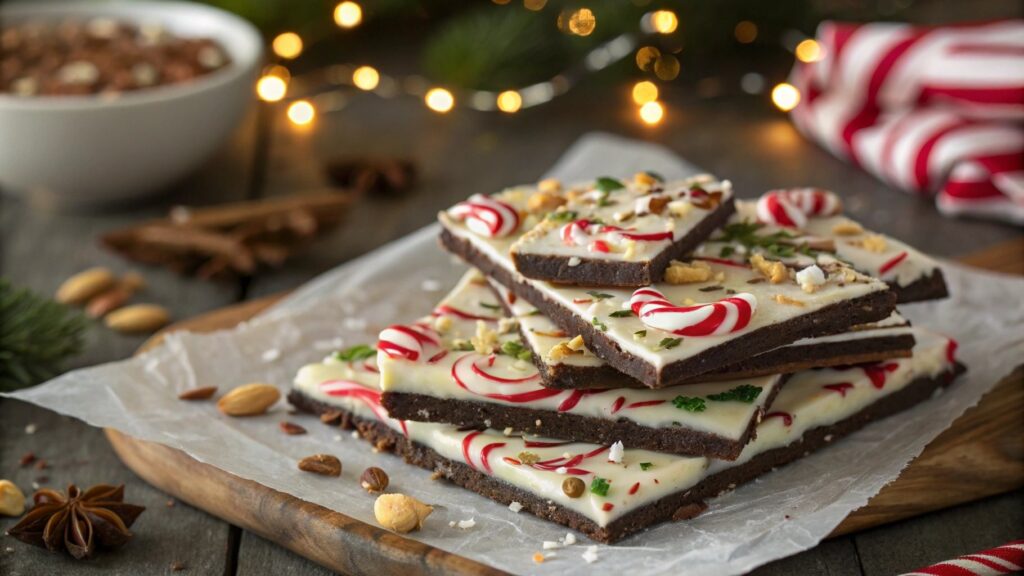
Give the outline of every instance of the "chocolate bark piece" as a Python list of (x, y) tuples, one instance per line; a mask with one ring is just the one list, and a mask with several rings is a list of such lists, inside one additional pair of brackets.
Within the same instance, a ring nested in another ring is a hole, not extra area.
[[(827, 191), (812, 189), (792, 189), (767, 192), (757, 201), (736, 201), (736, 212), (722, 229), (695, 250), (695, 255), (727, 259), (736, 262), (745, 262), (752, 252), (771, 253), (798, 267), (813, 265), (818, 254), (830, 254), (861, 272), (885, 281), (896, 294), (898, 304), (948, 297), (948, 292), (941, 269), (935, 260), (895, 238), (866, 229), (859, 223), (843, 215), (837, 195)], [(815, 206), (832, 208), (816, 211)]]
[[(701, 502), (811, 453), (861, 428), (871, 422), (897, 413), (930, 398), (935, 392), (949, 384), (964, 368), (958, 364), (954, 370), (932, 377), (922, 377), (837, 423), (808, 430), (799, 440), (787, 446), (760, 453), (744, 463), (712, 474), (695, 486), (670, 495), (636, 509), (603, 526), (577, 512), (456, 461), (444, 457), (431, 448), (411, 440), (382, 422), (355, 415), (343, 410), (343, 426), (356, 428), (362, 437), (378, 449), (390, 451), (401, 456), (409, 463), (441, 474), (455, 484), (503, 504), (520, 503), (525, 511), (579, 531), (600, 542), (612, 543), (671, 519), (680, 508)], [(301, 410), (319, 414), (338, 411), (337, 407), (311, 398), (298, 390), (292, 390), (288, 397), (290, 403)]]
[[(568, 333), (581, 335), (587, 347), (614, 368), (652, 388), (659, 388), (691, 381), (704, 374), (741, 362), (750, 357), (804, 338), (841, 332), (853, 326), (883, 320), (895, 310), (895, 295), (874, 280), (867, 292), (861, 296), (845, 298), (804, 314), (799, 310), (786, 311), (787, 319), (751, 330), (685, 357), (669, 361), (660, 367), (635, 353), (625, 349), (625, 338), (612, 338), (589, 318), (585, 318), (567, 306), (564, 300), (569, 290), (524, 278), (491, 254), (500, 258), (500, 253), (487, 247), (487, 254), (467, 232), (453, 232), (451, 221), (442, 215), (443, 228), (440, 237), (443, 246), (532, 304)], [(740, 268), (736, 268), (728, 273), (739, 273)], [(563, 300), (555, 301), (555, 292)], [(712, 269), (721, 265), (711, 262)]]
[[(859, 364), (910, 356), (915, 342), (909, 322), (896, 312), (883, 322), (857, 327), (853, 330), (834, 335), (800, 340), (792, 344), (753, 356), (739, 363), (701, 375), (693, 382), (704, 382), (748, 378), (772, 374), (786, 374), (813, 368)], [(506, 315), (516, 319), (523, 343), (531, 349), (533, 363), (541, 374), (545, 387), (561, 389), (620, 388), (643, 388), (642, 383), (617, 371), (584, 347), (556, 359), (553, 353), (570, 337), (530, 304), (490, 278), (489, 284)]]
[[(680, 393), (672, 390), (620, 389), (555, 390), (544, 387), (536, 367), (526, 361), (533, 354), (523, 344), (511, 318), (501, 316), (497, 296), (480, 272), (472, 270), (439, 302), (430, 315), (409, 324), (388, 326), (379, 336), (377, 365), (383, 393), (381, 403), (395, 419), (444, 423), (466, 428), (512, 429), (571, 441), (611, 444), (619, 440), (627, 447), (691, 456), (704, 456), (734, 460), (752, 437), (756, 424), (769, 408), (784, 379), (777, 374), (750, 379), (694, 384), (686, 388), (687, 397), (700, 398), (697, 408), (674, 404)], [(707, 400), (740, 389), (747, 390), (749, 395), (724, 402)], [(333, 377), (340, 380), (346, 376), (337, 372)]]
[[(517, 271), (524, 276), (534, 279), (575, 285), (640, 287), (661, 281), (672, 260), (682, 258), (725, 223), (735, 210), (730, 183), (707, 179), (643, 184), (606, 178), (598, 181), (597, 186), (604, 182), (607, 187), (622, 186), (618, 189), (600, 190), (587, 185), (580, 192), (577, 200), (570, 200), (558, 212), (537, 224), (512, 245), (510, 252)], [(595, 193), (602, 194), (599, 201), (593, 197)]]

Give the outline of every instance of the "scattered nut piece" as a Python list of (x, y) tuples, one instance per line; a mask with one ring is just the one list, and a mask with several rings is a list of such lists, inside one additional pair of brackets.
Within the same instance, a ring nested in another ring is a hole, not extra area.
[(635, 212), (631, 210), (627, 211), (614, 213), (613, 216), (614, 220), (619, 223), (627, 221), (635, 216)]
[(547, 358), (553, 362), (557, 362), (566, 358), (567, 357), (577, 353), (568, 346), (567, 342), (562, 342), (555, 345), (548, 351)]
[(36, 459), (36, 455), (32, 452), (28, 452), (23, 454), (19, 461), (19, 465), (22, 467), (28, 466), (28, 465), (33, 463)]
[(665, 272), (664, 278), (667, 283), (677, 285), (682, 284), (704, 282), (708, 280), (711, 276), (711, 268), (706, 262), (699, 260), (688, 263), (672, 260)]
[(341, 423), (343, 417), (343, 413), (339, 411), (329, 411), (320, 415), (320, 419), (322, 423), (330, 425), (337, 425)]
[(91, 298), (86, 306), (86, 314), (92, 318), (100, 318), (126, 304), (132, 295), (129, 291), (119, 286), (114, 287), (99, 294)]
[(280, 428), (285, 434), (292, 435), (301, 435), (307, 433), (307, 430), (303, 427), (297, 424), (287, 421), (281, 421), (279, 424)]
[(478, 320), (476, 326), (476, 335), (470, 339), (470, 341), (475, 351), (481, 354), (490, 354), (498, 347), (498, 335), (496, 331), (490, 329), (484, 321)]
[(384, 527), (400, 533), (404, 533), (421, 528), (424, 521), (432, 513), (433, 508), (410, 496), (402, 494), (383, 494), (376, 499), (374, 506), (375, 519)]
[(673, 216), (681, 218), (685, 216), (691, 212), (694, 205), (687, 201), (681, 201), (677, 200), (669, 203), (668, 207), (670, 212)]
[(806, 306), (804, 302), (781, 294), (777, 294), (774, 298), (775, 301), (780, 304), (802, 307)]
[(115, 277), (109, 269), (102, 267), (96, 267), (81, 272), (70, 277), (61, 284), (56, 293), (55, 299), (59, 302), (67, 304), (82, 304), (91, 298), (112, 287), (115, 283)]
[(571, 340), (567, 342), (567, 346), (574, 351), (580, 351), (584, 349), (585, 344), (582, 336), (578, 335)]
[(634, 183), (640, 186), (651, 186), (657, 183), (657, 179), (650, 174), (645, 172), (637, 172), (634, 176)]
[(25, 497), (21, 490), (12, 482), (8, 480), (0, 480), (0, 516), (21, 516), (25, 510)]
[(361, 473), (360, 484), (365, 491), (372, 493), (381, 493), (389, 486), (389, 478), (385, 471), (378, 467), (369, 467)]
[(566, 199), (555, 192), (545, 191), (533, 193), (527, 201), (527, 210), (532, 213), (539, 213), (552, 211), (566, 203)]
[(858, 223), (853, 221), (842, 221), (833, 226), (832, 231), (834, 234), (842, 236), (851, 235), (855, 235), (863, 233), (864, 231), (863, 227)]
[(750, 263), (754, 269), (760, 272), (774, 284), (785, 282), (789, 278), (788, 271), (785, 265), (780, 262), (766, 260), (760, 253), (755, 253), (750, 258)]
[(885, 237), (877, 234), (871, 234), (858, 243), (865, 250), (875, 253), (881, 253), (885, 252), (887, 245)]
[(227, 393), (218, 401), (217, 406), (222, 413), (229, 416), (249, 416), (262, 414), (280, 399), (280, 392), (276, 387), (265, 383), (249, 383), (235, 388)]
[(217, 392), (217, 386), (207, 386), (205, 387), (199, 387), (187, 390), (179, 394), (178, 398), (182, 400), (202, 400), (210, 398)]
[(306, 457), (299, 461), (298, 468), (304, 471), (326, 476), (339, 477), (342, 472), (342, 465), (340, 460), (336, 456), (325, 454), (317, 454)]
[(518, 458), (523, 464), (530, 465), (537, 463), (541, 459), (537, 454), (527, 451), (521, 451), (517, 456)]
[(560, 180), (552, 178), (548, 178), (540, 181), (537, 187), (540, 192), (549, 193), (554, 193), (560, 191), (562, 186)]
[(562, 489), (565, 494), (571, 498), (579, 498), (585, 492), (585, 484), (579, 477), (567, 477), (562, 484)]
[(107, 326), (120, 332), (131, 333), (145, 333), (152, 332), (166, 325), (170, 320), (170, 316), (167, 310), (160, 306), (152, 304), (136, 304), (119, 309), (108, 314), (105, 320)]

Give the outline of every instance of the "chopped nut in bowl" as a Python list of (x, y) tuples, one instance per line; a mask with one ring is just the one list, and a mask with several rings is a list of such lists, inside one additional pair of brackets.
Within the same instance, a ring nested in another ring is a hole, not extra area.
[[(0, 55), (0, 190), (29, 197), (35, 203), (61, 208), (108, 205), (162, 190), (197, 167), (217, 150), (238, 124), (253, 98), (253, 86), (262, 58), (262, 42), (258, 31), (243, 19), (213, 7), (184, 2), (139, 1), (110, 3), (76, 2), (29, 2), (0, 5), (4, 47)], [(118, 59), (100, 48), (108, 38), (117, 38)], [(38, 63), (43, 57), (59, 64), (55, 67)], [(60, 40), (45, 40), (59, 29)], [(89, 51), (80, 45), (88, 39)]]

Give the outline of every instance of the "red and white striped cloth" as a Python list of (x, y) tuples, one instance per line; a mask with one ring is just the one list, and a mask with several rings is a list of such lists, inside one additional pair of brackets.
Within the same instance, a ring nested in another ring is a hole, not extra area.
[(902, 24), (879, 23), (867, 25), (827, 22), (821, 24), (816, 35), (824, 56), (816, 62), (796, 64), (790, 80), (801, 92), (801, 101), (791, 114), (798, 128), (840, 157), (846, 158), (894, 186), (923, 195), (935, 195), (938, 208), (945, 214), (964, 214), (1024, 224), (1024, 20), (935, 27), (918, 27)]
[(994, 576), (1017, 573), (1024, 570), (1024, 540), (1018, 540), (993, 549), (966, 555), (907, 573), (901, 576)]

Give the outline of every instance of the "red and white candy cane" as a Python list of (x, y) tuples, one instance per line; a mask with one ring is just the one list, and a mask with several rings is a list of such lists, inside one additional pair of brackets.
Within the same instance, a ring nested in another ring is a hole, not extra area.
[(801, 228), (806, 225), (808, 217), (817, 216), (828, 216), (839, 214), (842, 210), (842, 206), (838, 196), (829, 191), (813, 188), (795, 188), (791, 189), (775, 190), (767, 192), (760, 197), (756, 204), (756, 211), (758, 219), (763, 223), (786, 227)]
[(392, 325), (380, 333), (377, 347), (391, 358), (403, 358), (414, 362), (424, 355), (427, 346), (439, 347), (440, 343), (431, 330), (418, 326)]
[(741, 293), (715, 302), (688, 306), (677, 306), (668, 301), (662, 293), (652, 288), (642, 288), (635, 291), (629, 301), (629, 306), (644, 324), (650, 327), (679, 335), (692, 337), (721, 335), (741, 330), (747, 326), (756, 310), (756, 298), (750, 293)]
[(1024, 540), (1017, 540), (989, 550), (963, 556), (903, 574), (905, 576), (995, 576), (1005, 574), (1017, 573), (1024, 570)]
[(568, 223), (561, 228), (560, 235), (564, 244), (568, 246), (582, 246), (588, 244), (590, 237), (588, 231), (591, 222), (585, 219), (581, 219)]
[(476, 234), (487, 237), (505, 237), (519, 228), (519, 216), (517, 210), (508, 204), (483, 194), (475, 194), (466, 201), (460, 203), (450, 209), (449, 213), (454, 217), (464, 221), (467, 227)]

